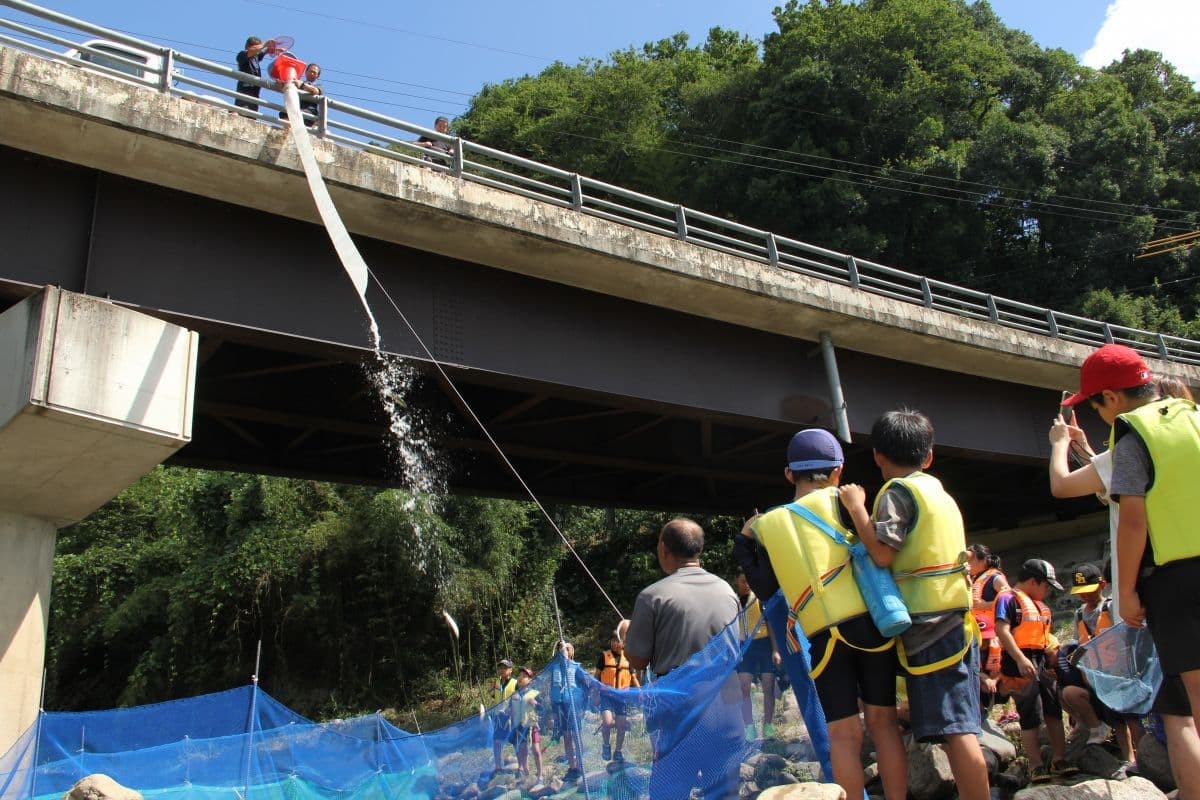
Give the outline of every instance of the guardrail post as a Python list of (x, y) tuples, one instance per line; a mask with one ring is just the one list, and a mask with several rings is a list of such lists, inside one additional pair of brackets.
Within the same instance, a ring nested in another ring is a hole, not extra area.
[(995, 323), (999, 323), (999, 315), (997, 305), (994, 296), (989, 293), (986, 297), (986, 301), (990, 320)]
[(172, 87), (172, 78), (174, 71), (174, 50), (168, 49), (164, 54), (161, 66), (161, 73), (159, 76), (159, 90), (163, 93), (170, 94)]
[(1157, 335), (1157, 341), (1159, 356), (1165, 360), (1169, 359), (1169, 354), (1164, 336), (1161, 333)]
[(319, 138), (323, 138), (327, 135), (328, 129), (328, 99), (325, 95), (321, 95), (318, 101), (318, 105), (316, 127), (316, 133)]
[(852, 256), (848, 256), (846, 260), (846, 265), (851, 288), (859, 288), (861, 284), (861, 278), (856, 259)]
[(766, 238), (766, 246), (769, 263), (773, 266), (779, 266), (779, 256), (776, 238), (774, 233), (768, 232)]
[(573, 173), (570, 177), (571, 205), (574, 210), (578, 211), (582, 211), (584, 203), (583, 189), (581, 176), (577, 173)]
[(685, 241), (688, 239), (688, 228), (686, 216), (686, 208), (681, 205), (676, 205), (675, 210), (676, 226), (678, 238)]
[(1102, 328), (1105, 342), (1110, 344), (1115, 342), (1115, 340), (1110, 324), (1105, 321)]
[(463, 139), (460, 137), (455, 137), (453, 141), (453, 155), (452, 172), (457, 177), (462, 177), (464, 166), (464, 156)]
[(1055, 312), (1051, 309), (1047, 309), (1046, 314), (1046, 320), (1047, 322), (1049, 335), (1053, 338), (1060, 338), (1059, 328), (1057, 324)]
[(921, 286), (923, 297), (923, 305), (928, 308), (932, 308), (933, 302), (933, 298), (930, 284), (927, 277), (921, 277)]

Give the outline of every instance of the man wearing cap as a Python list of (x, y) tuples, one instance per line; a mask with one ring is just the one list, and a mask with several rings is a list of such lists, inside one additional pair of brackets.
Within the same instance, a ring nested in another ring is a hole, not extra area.
[(781, 585), (788, 605), (788, 649), (794, 654), (799, 645), (790, 628), (797, 624), (811, 643), (812, 675), (828, 725), (833, 778), (851, 799), (863, 796), (863, 774), (860, 757), (863, 734), (858, 714), (860, 701), (877, 752), (879, 769), (887, 800), (902, 800), (906, 792), (907, 760), (897, 720), (895, 679), (897, 666), (893, 640), (883, 637), (872, 621), (849, 565), (849, 550), (805, 516), (811, 514), (840, 535), (843, 542), (853, 543), (852, 525), (844, 518), (837, 491), (845, 460), (838, 440), (827, 431), (813, 428), (797, 432), (789, 442), (784, 478), (794, 487), (794, 502), (749, 519), (735, 543), (735, 554), (757, 596), (770, 598)]
[[(1052, 587), (1061, 591), (1054, 567), (1043, 559), (1030, 559), (1022, 564), (1015, 587), (997, 597), (995, 609), (996, 634), (1003, 647), (999, 684), (1001, 691), (1014, 698), (1019, 716), (1024, 748), (1030, 764), (1031, 779), (1035, 784), (1049, 781), (1053, 775), (1066, 775), (1079, 771), (1065, 762), (1065, 735), (1055, 676), (1046, 664), (1046, 652), (1050, 645), (1052, 613), (1043, 601)], [(1038, 732), (1044, 721), (1053, 757), (1049, 770), (1042, 760)]]
[(1152, 709), (1163, 717), (1172, 769), (1182, 798), (1200, 798), (1200, 738), (1193, 715), (1200, 702), (1200, 576), (1200, 508), (1196, 504), (1196, 478), (1200, 473), (1200, 417), (1193, 402), (1182, 398), (1159, 399), (1157, 387), (1143, 359), (1131, 348), (1113, 344), (1101, 347), (1086, 359), (1081, 369), (1080, 391), (1066, 401), (1067, 406), (1088, 402), (1113, 429), (1111, 498), (1119, 503), (1115, 564), (1120, 616), (1130, 625), (1148, 624), (1165, 677)]
[(517, 689), (517, 681), (513, 676), (514, 664), (510, 659), (504, 658), (497, 663), (497, 675), (490, 687), (489, 700), (494, 710), (491, 717), (493, 726), (494, 771), (499, 771), (502, 766), (502, 748), (512, 732), (511, 720), (507, 710), (507, 701)]

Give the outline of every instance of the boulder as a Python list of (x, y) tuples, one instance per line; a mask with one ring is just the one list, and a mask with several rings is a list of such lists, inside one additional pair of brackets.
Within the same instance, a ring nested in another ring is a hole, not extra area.
[(1013, 800), (1162, 800), (1166, 797), (1156, 786), (1149, 781), (1139, 777), (1132, 777), (1122, 781), (1099, 779), (1090, 780), (1070, 785), (1057, 785), (1049, 784), (1029, 787), (1016, 793)]
[(144, 800), (139, 792), (125, 787), (118, 783), (112, 778), (103, 774), (92, 774), (81, 779), (72, 786), (63, 796), (63, 800)]
[(984, 721), (982, 727), (981, 744), (996, 755), (1001, 765), (1005, 765), (1013, 760), (1016, 756), (1016, 749), (1011, 739), (996, 723), (989, 719)]
[(1174, 778), (1171, 772), (1168, 754), (1164, 745), (1151, 733), (1147, 732), (1139, 741), (1137, 745), (1137, 774), (1151, 781), (1163, 791), (1168, 792), (1176, 788)]
[(1016, 792), (1029, 783), (1029, 778), (1026, 761), (1022, 759), (1013, 761), (1005, 770), (997, 775), (994, 780), (994, 785), (1010, 795)]
[[(763, 753), (759, 755), (754, 765), (753, 781), (761, 787), (775, 786), (783, 782), (778, 778), (789, 767), (789, 761), (780, 755)], [(794, 784), (795, 780), (785, 781)]]
[(941, 747), (937, 745), (920, 744), (910, 749), (908, 756), (908, 796), (914, 800), (946, 800), (955, 793), (953, 777), (947, 757)]
[(758, 796), (758, 800), (846, 800), (845, 792), (839, 785), (812, 782), (783, 786), (778, 786), (766, 789)]
[(1124, 763), (1120, 758), (1115, 756), (1105, 747), (1101, 745), (1090, 745), (1083, 748), (1074, 759), (1073, 763), (1085, 774), (1111, 780), (1118, 780), (1125, 778)]

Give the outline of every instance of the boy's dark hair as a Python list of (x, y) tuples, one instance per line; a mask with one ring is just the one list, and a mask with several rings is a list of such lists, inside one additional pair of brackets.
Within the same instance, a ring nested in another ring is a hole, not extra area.
[(262, 40), (256, 36), (251, 36), (247, 38), (243, 49), (248, 49), (253, 46), (261, 44)]
[(704, 543), (704, 532), (700, 525), (688, 518), (677, 518), (668, 522), (661, 530), (660, 539), (668, 551), (677, 557), (688, 559), (696, 558), (703, 551)]
[(929, 419), (919, 411), (904, 408), (887, 412), (872, 425), (871, 438), (873, 448), (895, 465), (902, 467), (920, 468), (932, 451), (934, 443), (934, 429)]
[(824, 469), (813, 471), (792, 472), (792, 477), (795, 482), (800, 482), (804, 481), (817, 483), (829, 481), (831, 473), (830, 470)]
[[(1124, 395), (1129, 399), (1135, 401), (1152, 401), (1158, 399), (1160, 395), (1159, 386), (1159, 382), (1151, 381), (1151, 382), (1134, 387), (1112, 390)], [(1088, 397), (1088, 400), (1097, 405), (1103, 405), (1103, 392)]]

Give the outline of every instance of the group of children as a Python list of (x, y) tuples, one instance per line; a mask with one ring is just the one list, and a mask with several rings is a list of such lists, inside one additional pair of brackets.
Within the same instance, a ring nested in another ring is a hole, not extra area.
[[(510, 659), (502, 659), (497, 666), (497, 675), (490, 688), (492, 711), (494, 771), (501, 771), (505, 744), (514, 747), (520, 776), (529, 776), (528, 761), (531, 751), (534, 759), (534, 777), (540, 780), (543, 776), (540, 708), (544, 703), (541, 693), (532, 687), (534, 672), (529, 666), (522, 666), (513, 678), (514, 666)], [(603, 760), (621, 763), (624, 759), (622, 749), (629, 726), (627, 703), (620, 698), (620, 691), (639, 687), (638, 675), (624, 655), (623, 638), (620, 630), (612, 632), (608, 649), (601, 652), (593, 675), (603, 688), (592, 695), (591, 705), (600, 709)], [(583, 768), (580, 741), (583, 698), (576, 671), (581, 669), (574, 659), (574, 646), (564, 641), (550, 673), (550, 710), (555, 730), (563, 742), (568, 769), (563, 776), (564, 784), (580, 780)]]
[[(1012, 586), (1000, 568), (1000, 560), (983, 545), (970, 546), (968, 564), (972, 587), (972, 611), (981, 630), (985, 657), (980, 677), (980, 713), (985, 719), (996, 701), (1014, 700), (1033, 782), (1044, 782), (1056, 775), (1070, 775), (1078, 770), (1066, 761), (1066, 736), (1062, 719), (1065, 710), (1075, 722), (1075, 732), (1090, 744), (1103, 744), (1113, 732), (1129, 772), (1135, 765), (1134, 742), (1141, 730), (1136, 716), (1119, 714), (1103, 705), (1075, 664), (1079, 647), (1112, 626), (1111, 601), (1102, 594), (1108, 583), (1097, 566), (1086, 563), (1073, 570), (1070, 593), (1082, 601), (1074, 615), (1076, 639), (1060, 642), (1052, 631), (1052, 613), (1045, 601), (1051, 590), (1064, 590), (1051, 563), (1037, 558), (1024, 562)], [(1053, 759), (1048, 767), (1043, 761), (1038, 743), (1041, 728), (1045, 728)]]

